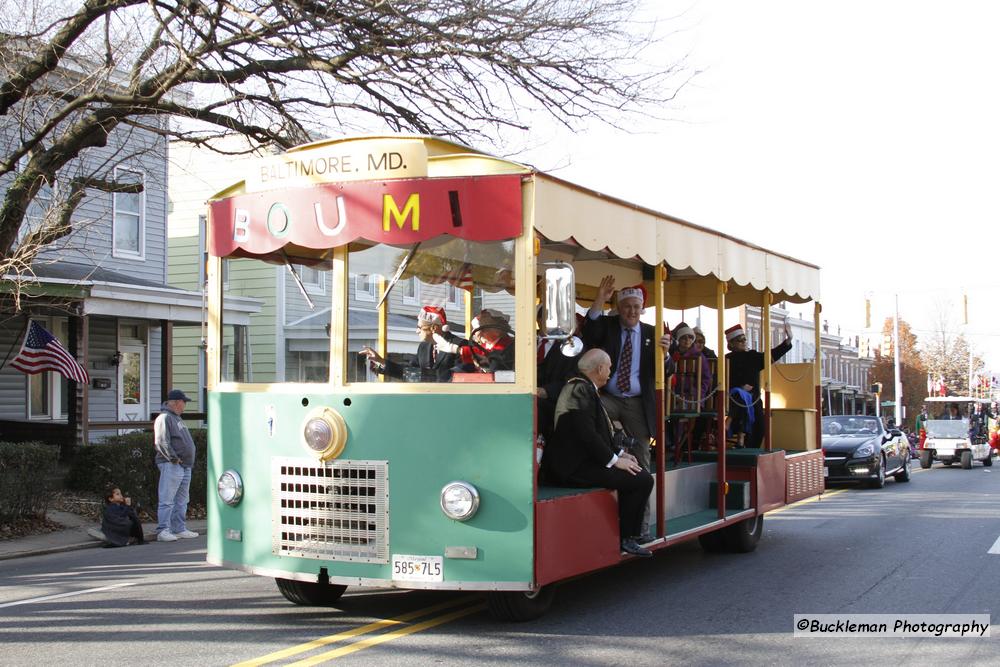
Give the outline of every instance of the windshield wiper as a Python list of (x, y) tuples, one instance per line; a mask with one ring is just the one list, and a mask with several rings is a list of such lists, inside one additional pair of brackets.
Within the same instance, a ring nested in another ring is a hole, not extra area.
[(389, 295), (395, 284), (397, 283), (421, 244), (421, 242), (416, 242), (398, 266), (393, 276), (387, 286), (381, 298), (377, 303), (376, 310), (378, 310)]
[(285, 265), (295, 281), (310, 310), (315, 310), (315, 305), (309, 296), (304, 285), (292, 264), (286, 252), (282, 250), (282, 255), (284, 259)]

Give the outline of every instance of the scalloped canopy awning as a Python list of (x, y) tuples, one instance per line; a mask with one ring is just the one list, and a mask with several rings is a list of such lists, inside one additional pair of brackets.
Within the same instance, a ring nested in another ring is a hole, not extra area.
[(757, 303), (759, 293), (770, 289), (776, 301), (800, 303), (819, 299), (820, 276), (818, 267), (693, 224), (597, 193), (543, 173), (536, 173), (534, 227), (550, 241), (571, 242), (590, 251), (606, 251), (621, 259), (637, 258), (650, 265), (665, 262), (675, 279), (669, 278), (664, 288), (667, 305), (677, 309), (715, 305), (717, 281), (728, 283), (727, 303)]

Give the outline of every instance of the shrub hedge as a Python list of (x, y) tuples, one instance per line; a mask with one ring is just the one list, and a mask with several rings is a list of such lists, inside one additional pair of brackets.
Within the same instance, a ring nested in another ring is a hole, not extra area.
[(16, 443), (0, 442), (0, 523), (7, 523), (29, 518), (44, 518), (51, 497), (60, 447), (38, 442)]
[[(109, 484), (114, 484), (122, 490), (123, 494), (131, 497), (134, 505), (138, 503), (155, 517), (157, 502), (157, 489), (159, 472), (155, 464), (155, 452), (152, 432), (144, 431), (109, 437), (102, 443), (77, 448), (75, 456), (65, 481), (67, 488), (80, 491), (102, 494)], [(196, 456), (190, 488), (190, 503), (195, 506), (204, 506), (206, 502), (207, 478), (206, 468), (207, 448), (206, 429), (190, 429), (196, 448)]]

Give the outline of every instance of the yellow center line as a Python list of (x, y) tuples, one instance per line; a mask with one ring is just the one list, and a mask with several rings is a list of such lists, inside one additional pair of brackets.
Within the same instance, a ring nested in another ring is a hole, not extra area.
[(826, 491), (819, 495), (806, 498), (803, 499), (777, 509), (767, 512), (766, 515), (773, 515), (795, 507), (801, 504), (805, 504), (820, 501), (825, 498), (826, 498), (843, 493), (848, 489), (836, 489), (838, 490)]
[(482, 610), (486, 608), (485, 603), (480, 603), (473, 606), (455, 611), (411, 626), (368, 638), (291, 664), (287, 667), (308, 667), (390, 641), (446, 623)]
[(313, 650), (334, 643), (376, 631), (389, 626), (396, 625), (452, 607), (467, 603), (474, 600), (477, 596), (464, 596), (401, 615), (391, 619), (384, 619), (342, 632), (324, 637), (268, 654), (261, 657), (237, 663), (232, 667), (249, 667), (262, 665)]

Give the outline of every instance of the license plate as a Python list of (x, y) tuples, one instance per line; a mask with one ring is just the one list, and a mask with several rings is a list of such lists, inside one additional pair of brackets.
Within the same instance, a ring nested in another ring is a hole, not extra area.
[(824, 477), (829, 477), (829, 468), (825, 467), (824, 468)]
[(443, 557), (439, 556), (393, 555), (391, 560), (393, 580), (408, 581), (425, 581), (438, 582), (443, 581)]

